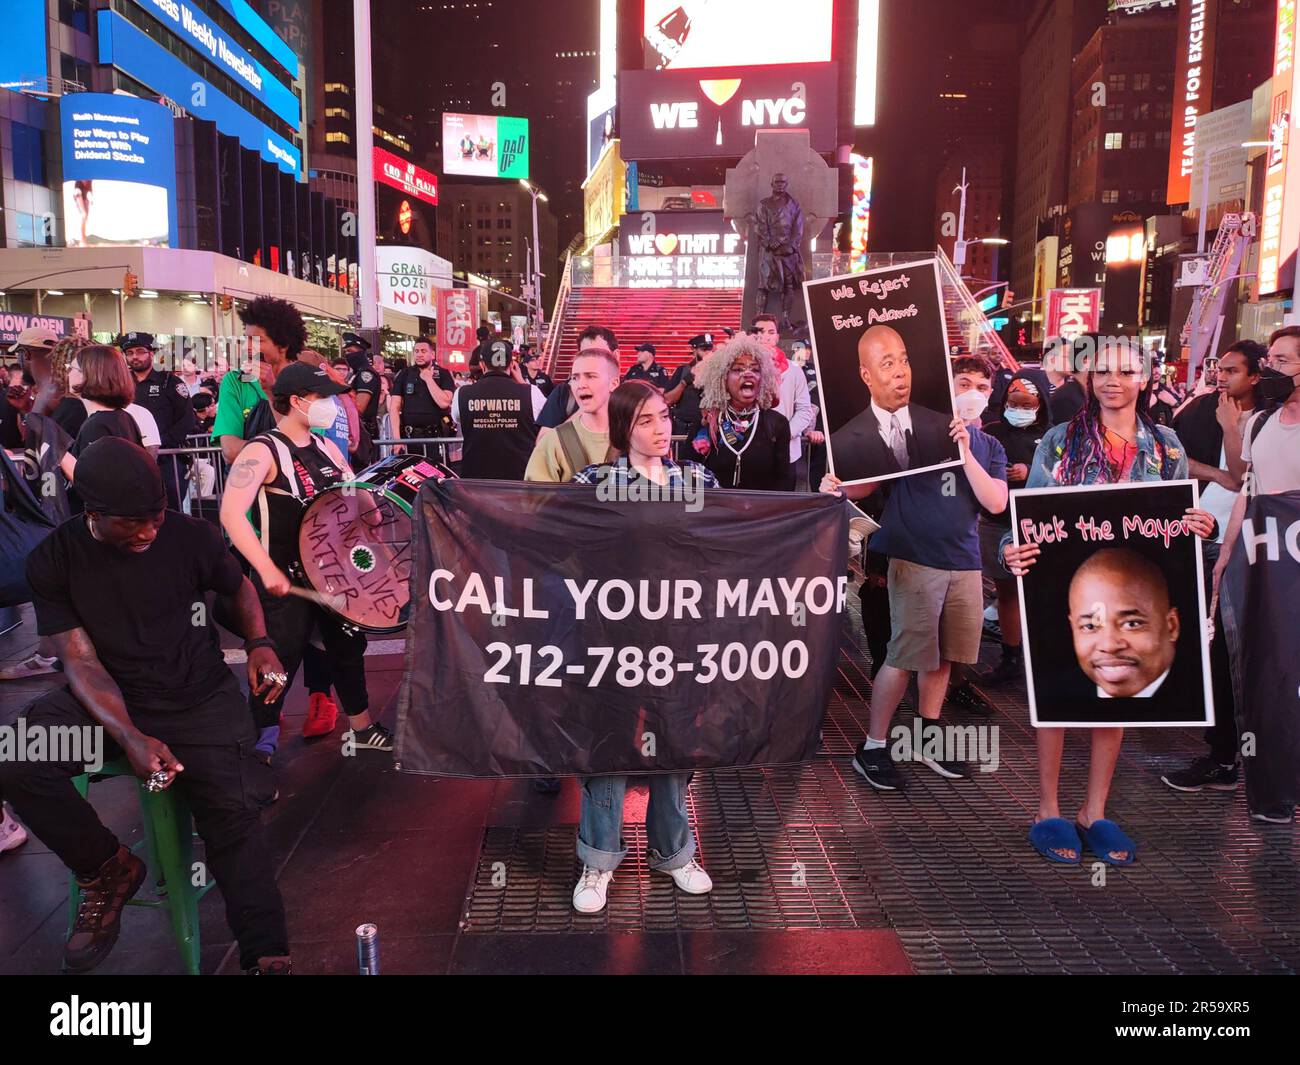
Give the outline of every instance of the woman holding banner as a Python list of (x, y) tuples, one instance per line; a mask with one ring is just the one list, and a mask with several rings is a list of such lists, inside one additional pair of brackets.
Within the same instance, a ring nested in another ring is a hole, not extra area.
[(696, 381), (702, 392), (701, 408), (703, 424), (692, 442), (695, 451), (703, 456), (703, 462), (723, 486), (755, 490), (794, 491), (795, 471), (790, 462), (790, 423), (776, 408), (780, 398), (780, 376), (769, 350), (753, 337), (741, 335), (704, 360), (696, 370)]
[[(1085, 377), (1086, 402), (1069, 422), (1052, 427), (1039, 444), (1029, 471), (1026, 488), (1180, 480), (1188, 476), (1188, 459), (1174, 430), (1156, 424), (1148, 414), (1151, 384), (1146, 352), (1133, 339), (1086, 334), (1075, 341), (1075, 351), (1086, 345), (1095, 353)], [(1084, 844), (1106, 864), (1129, 865), (1135, 860), (1136, 844), (1115, 822), (1105, 819), (1105, 808), (1123, 737), (1123, 728), (1093, 728), (1087, 794), (1073, 825), (1059, 815), (1058, 788), (1065, 733), (1063, 728), (1037, 728), (1039, 767), (1039, 810), (1027, 838), (1047, 860), (1064, 864), (1079, 864)], [(1004, 565), (1017, 577), (1024, 577), (1042, 550), (1034, 544), (1013, 545), (1010, 530), (1001, 540)], [(1201, 538), (1214, 536), (1216, 521), (1206, 510), (1191, 508), (1184, 514), (1189, 528)]]

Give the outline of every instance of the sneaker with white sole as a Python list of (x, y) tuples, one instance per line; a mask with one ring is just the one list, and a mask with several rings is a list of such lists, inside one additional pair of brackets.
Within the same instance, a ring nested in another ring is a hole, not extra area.
[(709, 874), (693, 859), (685, 865), (669, 870), (662, 870), (672, 877), (678, 888), (689, 894), (696, 895), (708, 894), (712, 889), (713, 883)]
[(573, 893), (573, 906), (577, 912), (585, 914), (599, 913), (606, 907), (608, 886), (613, 877), (613, 872), (600, 870), (584, 865), (582, 873)]
[(19, 848), (29, 839), (28, 834), (24, 827), (11, 815), (6, 807), (0, 805), (0, 854)]
[(19, 681), (41, 676), (56, 674), (62, 671), (63, 667), (61, 661), (56, 657), (47, 658), (38, 654), (34, 654), (20, 663), (0, 670), (0, 681)]

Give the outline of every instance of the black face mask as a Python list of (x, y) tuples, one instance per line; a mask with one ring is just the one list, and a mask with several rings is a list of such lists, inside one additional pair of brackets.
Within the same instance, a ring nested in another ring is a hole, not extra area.
[(1261, 378), (1256, 387), (1257, 396), (1263, 402), (1269, 404), (1286, 402), (1297, 388), (1294, 378), (1265, 367), (1261, 372)]

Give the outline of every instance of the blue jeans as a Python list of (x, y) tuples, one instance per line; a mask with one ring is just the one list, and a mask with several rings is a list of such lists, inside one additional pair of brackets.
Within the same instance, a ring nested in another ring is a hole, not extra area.
[[(623, 809), (628, 777), (624, 776), (583, 777), (581, 810), (577, 854), (587, 867), (603, 871), (614, 871), (628, 853), (622, 837)], [(657, 774), (649, 776), (649, 801), (646, 817), (648, 864), (652, 869), (667, 871), (685, 866), (693, 859), (696, 847), (687, 812), (686, 796), (691, 774)]]

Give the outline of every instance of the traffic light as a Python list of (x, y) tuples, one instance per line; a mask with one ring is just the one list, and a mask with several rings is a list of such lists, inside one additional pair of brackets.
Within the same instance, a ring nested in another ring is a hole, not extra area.
[(122, 293), (125, 298), (137, 297), (140, 291), (139, 278), (132, 270), (128, 268), (125, 275), (122, 288)]

